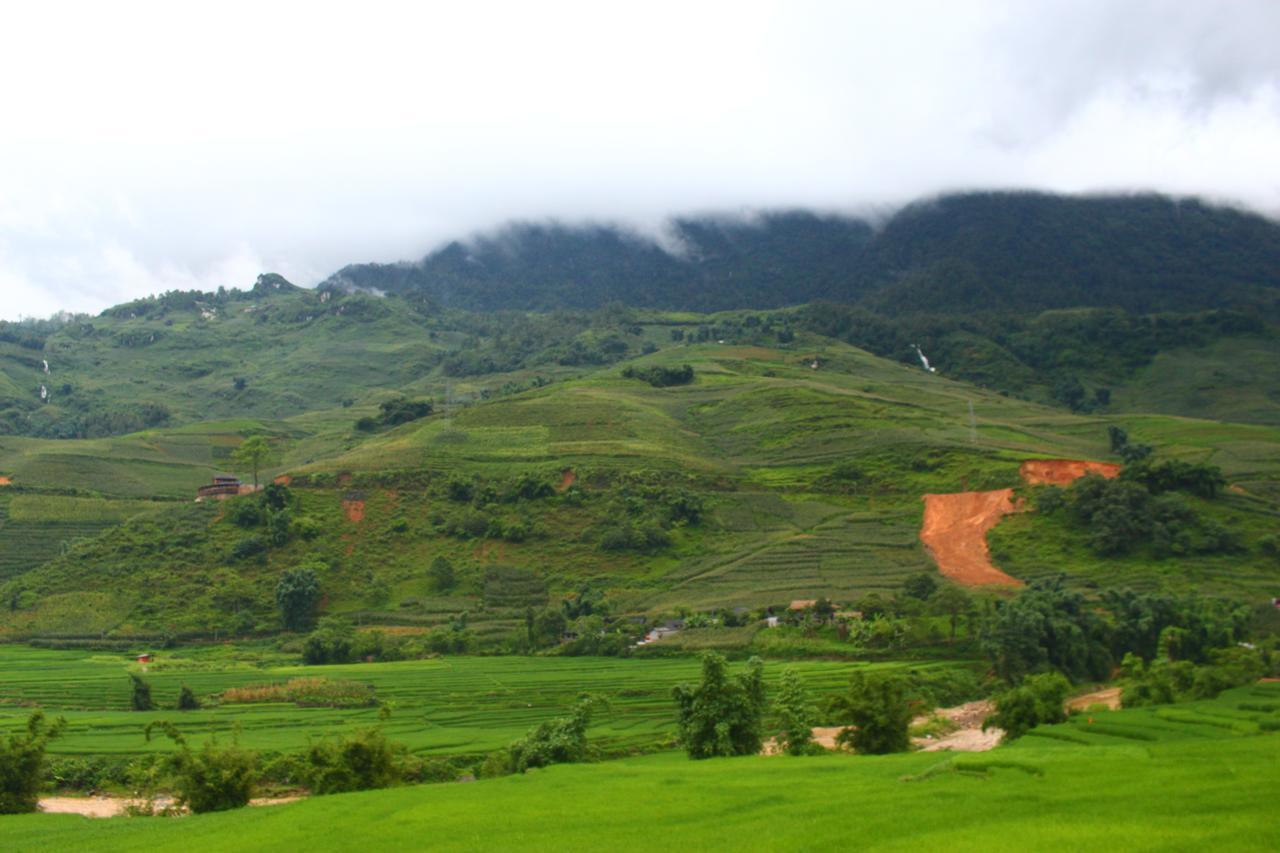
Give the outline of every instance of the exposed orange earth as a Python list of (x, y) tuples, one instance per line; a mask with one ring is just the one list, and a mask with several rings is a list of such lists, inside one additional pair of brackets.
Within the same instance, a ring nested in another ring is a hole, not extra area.
[(573, 469), (563, 469), (561, 476), (561, 480), (556, 491), (563, 492), (576, 483), (577, 477)]
[(1121, 465), (1113, 463), (1079, 460), (1050, 460), (1038, 459), (1024, 461), (1020, 466), (1019, 473), (1025, 482), (1032, 485), (1068, 485), (1086, 474), (1095, 473), (1107, 478), (1114, 478), (1120, 473)]
[(6, 476), (0, 476), (0, 486), (9, 486), (12, 482), (10, 477)]
[[(1021, 586), (1022, 582), (1001, 571), (991, 563), (986, 534), (1004, 515), (1024, 510), (1022, 506), (1013, 502), (1011, 488), (992, 491), (924, 495), (925, 510), (920, 539), (934, 559), (943, 575), (963, 585), (1000, 585)], [(1119, 474), (1121, 465), (1083, 460), (1027, 460), (1020, 465), (1019, 473), (1027, 484), (1067, 485), (1090, 472), (1111, 478)]]
[(963, 585), (998, 585), (1021, 586), (1022, 582), (1002, 572), (991, 563), (986, 534), (1003, 516), (1019, 510), (1012, 501), (1012, 488), (992, 491), (924, 495), (925, 509), (920, 539), (934, 559), (943, 575)]
[(365, 501), (361, 500), (342, 500), (342, 506), (347, 519), (352, 522), (358, 523), (364, 520), (365, 512)]

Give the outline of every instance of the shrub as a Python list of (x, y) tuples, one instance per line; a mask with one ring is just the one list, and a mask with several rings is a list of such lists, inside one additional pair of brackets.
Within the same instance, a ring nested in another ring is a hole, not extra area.
[(261, 507), (257, 500), (249, 498), (231, 500), (231, 506), (227, 514), (228, 519), (233, 523), (243, 528), (252, 528), (257, 526), (261, 523), (263, 516)]
[(1005, 731), (1004, 740), (1009, 741), (1016, 739), (1038, 725), (1059, 723), (1065, 721), (1064, 703), (1071, 686), (1064, 676), (1056, 671), (1027, 677), (1020, 685), (997, 696), (995, 702), (997, 711), (983, 722), (983, 728), (996, 727)]
[(314, 569), (304, 566), (288, 570), (282, 574), (275, 591), (276, 602), (281, 614), (284, 625), (288, 630), (301, 630), (309, 624), (320, 593), (318, 578)]
[(198, 752), (193, 752), (185, 739), (173, 725), (164, 721), (156, 721), (147, 726), (145, 732), (148, 742), (153, 730), (158, 728), (179, 746), (179, 751), (173, 760), (175, 775), (175, 792), (178, 802), (196, 813), (231, 810), (247, 805), (253, 794), (257, 764), (257, 754), (240, 748), (235, 741), (223, 748), (214, 737), (205, 742)]
[(726, 658), (716, 652), (709, 652), (702, 656), (702, 682), (696, 687), (682, 685), (675, 688), (674, 695), (677, 704), (679, 737), (690, 758), (699, 759), (721, 756), (758, 754), (762, 743), (762, 729), (766, 700), (763, 678), (763, 663), (757, 656), (750, 659), (745, 672), (731, 678), (728, 673)]
[(138, 675), (130, 673), (131, 685), (131, 709), (137, 711), (152, 711), (155, 707), (151, 694), (150, 685)]
[(315, 794), (325, 794), (390, 787), (401, 779), (396, 754), (404, 749), (387, 740), (380, 728), (370, 728), (334, 739), (327, 739), (312, 743), (305, 754), (305, 775), (309, 787)]
[(184, 684), (181, 687), (176, 706), (177, 710), (197, 710), (201, 708), (201, 702), (194, 692), (189, 686)]
[(581, 762), (587, 755), (587, 744), (586, 731), (595, 708), (601, 701), (594, 697), (586, 696), (580, 699), (568, 717), (543, 722), (509, 747), (511, 766), (514, 772), (523, 773), (530, 768), (543, 767), (559, 763)]
[(783, 671), (779, 696), (776, 705), (778, 731), (777, 740), (780, 749), (789, 755), (801, 755), (816, 754), (826, 751), (812, 739), (812, 729), (814, 718), (814, 710), (796, 672), (789, 668)]
[(902, 677), (880, 672), (866, 673), (859, 671), (854, 673), (847, 696), (835, 706), (851, 727), (842, 731), (837, 739), (839, 743), (852, 746), (858, 753), (881, 754), (905, 751), (909, 746), (909, 727), (912, 716), (907, 693), (907, 683)]
[(622, 372), (622, 377), (644, 381), (655, 387), (663, 387), (688, 384), (694, 380), (694, 371), (691, 365), (684, 364), (679, 367), (654, 366), (646, 367), (627, 367)]
[(47, 723), (42, 711), (36, 711), (28, 718), (25, 733), (10, 734), (7, 738), (0, 738), (0, 814), (32, 813), (37, 810), (39, 792), (45, 765), (45, 749), (48, 742), (60, 735), (65, 726), (65, 719), (59, 718), (52, 723)]
[(231, 556), (233, 560), (240, 561), (263, 554), (267, 551), (267, 543), (261, 536), (252, 535), (242, 539), (233, 546)]
[(433, 587), (438, 591), (445, 591), (451, 589), (455, 583), (455, 572), (452, 564), (445, 556), (437, 556), (432, 562), (427, 572)]
[(352, 661), (355, 641), (355, 631), (353, 626), (345, 620), (337, 618), (326, 618), (320, 621), (319, 627), (306, 638), (303, 647), (303, 662), (310, 665), (345, 663)]

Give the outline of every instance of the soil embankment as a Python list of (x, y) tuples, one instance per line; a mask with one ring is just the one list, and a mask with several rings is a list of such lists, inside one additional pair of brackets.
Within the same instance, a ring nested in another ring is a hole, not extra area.
[(986, 534), (1003, 516), (1021, 510), (1014, 504), (1012, 488), (992, 491), (924, 495), (925, 509), (920, 539), (934, 559), (943, 575), (964, 586), (995, 585), (1021, 586), (1022, 582), (1002, 572), (991, 563)]
[(1084, 711), (1095, 705), (1104, 705), (1111, 710), (1119, 710), (1122, 706), (1122, 690), (1118, 687), (1112, 687), (1077, 696), (1068, 700), (1066, 704), (1067, 710)]
[[(113, 796), (79, 797), (67, 796), (42, 797), (39, 801), (39, 810), (44, 813), (53, 814), (75, 814), (92, 818), (109, 818), (125, 815), (130, 804), (145, 806), (145, 801)], [(256, 798), (250, 801), (248, 805), (254, 807), (281, 805), (299, 801), (305, 797), (296, 795)], [(160, 797), (153, 803), (158, 808), (172, 808), (175, 802), (169, 797)]]
[(923, 752), (951, 751), (962, 752), (978, 752), (991, 750), (999, 744), (1005, 732), (997, 728), (982, 729), (983, 722), (994, 712), (994, 704), (989, 700), (978, 700), (950, 708), (939, 708), (930, 715), (926, 715), (913, 721), (914, 726), (928, 721), (931, 716), (943, 717), (955, 725), (956, 729), (938, 738), (913, 738), (913, 743)]
[(1098, 474), (1107, 478), (1113, 478), (1119, 475), (1121, 468), (1120, 464), (1082, 460), (1064, 460), (1037, 459), (1024, 461), (1018, 470), (1024, 482), (1033, 485), (1052, 485), (1065, 486), (1088, 474)]
[(0, 486), (8, 486), (12, 484), (11, 478), (7, 476), (0, 475)]

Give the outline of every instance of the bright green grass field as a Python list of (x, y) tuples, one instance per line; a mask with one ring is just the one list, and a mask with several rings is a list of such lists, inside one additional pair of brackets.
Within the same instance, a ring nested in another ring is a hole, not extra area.
[[(333, 666), (254, 666), (196, 651), (193, 657), (173, 661), (161, 653), (158, 669), (145, 675), (157, 705), (172, 710), (182, 683), (206, 700), (228, 688), (311, 676), (373, 684), (378, 699), (392, 710), (387, 735), (420, 753), (445, 755), (483, 753), (507, 746), (537, 724), (562, 715), (583, 691), (606, 697), (610, 708), (598, 716), (591, 737), (607, 748), (652, 748), (674, 735), (673, 686), (698, 679), (700, 661), (690, 658), (609, 659), (605, 658), (451, 657), (431, 660)], [(290, 703), (228, 704), (197, 711), (134, 712), (129, 709), (131, 663), (123, 657), (0, 645), (0, 732), (21, 728), (34, 704), (69, 721), (66, 734), (51, 744), (51, 752), (63, 754), (133, 754), (173, 748), (167, 740), (144, 741), (143, 729), (150, 720), (169, 719), (198, 741), (210, 734), (229, 736), (238, 725), (242, 744), (257, 750), (299, 751), (311, 739), (378, 722), (378, 707), (347, 709), (298, 707)], [(843, 690), (855, 668), (911, 667), (897, 663), (866, 664), (816, 661), (766, 664), (766, 677), (775, 682), (785, 666), (792, 666), (816, 695)], [(166, 659), (178, 668), (164, 670)], [(915, 665), (930, 668), (948, 664)]]
[[(1088, 745), (1039, 736), (987, 754), (952, 757), (921, 753), (880, 757), (851, 756), (744, 758), (691, 762), (676, 753), (583, 766), (563, 766), (502, 779), (323, 797), (286, 806), (176, 819), (92, 821), (74, 816), (24, 816), (0, 819), (0, 843), (21, 850), (141, 850), (145, 849), (252, 850), (648, 850), (664, 848), (734, 850), (1273, 850), (1280, 844), (1275, 802), (1280, 793), (1280, 735), (1258, 733), (1260, 719), (1275, 721), (1275, 712), (1251, 711), (1241, 705), (1274, 706), (1280, 690), (1273, 685), (1235, 690), (1212, 702), (1161, 709), (1216, 724), (1157, 726), (1159, 709), (1098, 714), (1143, 734), (1147, 739), (1113, 737), (1110, 745)], [(1086, 720), (1049, 729), (1069, 734), (1090, 724)]]

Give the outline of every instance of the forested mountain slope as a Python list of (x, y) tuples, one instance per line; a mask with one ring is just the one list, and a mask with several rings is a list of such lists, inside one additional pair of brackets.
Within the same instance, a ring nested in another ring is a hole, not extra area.
[(751, 221), (727, 218), (679, 218), (669, 222), (668, 252), (649, 240), (606, 226), (519, 225), (445, 246), (416, 263), (352, 265), (336, 273), (321, 288), (355, 288), (422, 295), (441, 303), (473, 310), (587, 308), (617, 302), (637, 306), (700, 311), (775, 307), (825, 300), (862, 305), (889, 314), (967, 310), (1037, 311), (1073, 307), (1116, 307), (1139, 312), (1275, 306), (1280, 279), (1280, 225), (1254, 214), (1195, 201), (1153, 196), (1071, 197), (1029, 193), (970, 193), (911, 204), (877, 227), (858, 219), (799, 212), (767, 214)]

